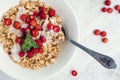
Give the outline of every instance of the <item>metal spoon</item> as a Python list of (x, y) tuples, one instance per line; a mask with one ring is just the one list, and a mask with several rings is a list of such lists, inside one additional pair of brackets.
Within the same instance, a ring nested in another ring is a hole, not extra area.
[[(84, 47), (84, 46), (80, 44), (75, 41), (68, 38), (67, 40), (73, 44), (74, 45), (78, 47), (83, 50), (95, 59), (104, 67), (108, 69), (115, 69), (117, 66), (114, 60), (110, 57), (99, 53), (87, 48), (88, 47)], [(64, 28), (62, 29), (65, 35), (66, 35), (65, 32)], [(66, 37), (68, 37), (67, 35)]]
[(78, 47), (86, 52), (90, 55), (95, 59), (102, 65), (106, 68), (111, 69), (115, 69), (117, 66), (114, 60), (110, 57), (99, 53), (89, 49), (85, 47), (73, 40), (69, 40), (70, 42)]

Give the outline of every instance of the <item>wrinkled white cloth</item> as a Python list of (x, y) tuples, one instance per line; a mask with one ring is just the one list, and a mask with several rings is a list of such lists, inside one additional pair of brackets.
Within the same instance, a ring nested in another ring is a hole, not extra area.
[[(114, 11), (112, 14), (104, 13), (101, 12), (101, 8), (105, 6), (104, 3), (105, 0), (65, 0), (73, 7), (79, 21), (80, 37), (80, 43), (89, 48), (104, 54), (107, 55), (108, 55), (115, 59), (116, 62), (118, 66), (117, 69), (113, 70), (109, 70), (104, 68), (91, 57), (83, 51), (79, 49), (77, 53), (75, 53), (74, 57), (71, 62), (66, 69), (65, 68), (62, 72), (48, 80), (120, 80), (120, 42), (120, 13), (114, 10)], [(101, 42), (101, 39), (103, 39), (99, 36), (95, 36), (94, 37), (93, 32), (96, 29), (98, 29), (107, 31), (108, 35), (107, 36), (109, 39), (109, 43), (105, 44)], [(3, 73), (1, 71), (0, 74), (0, 80), (17, 80), (12, 78), (11, 78)], [(74, 69), (78, 72), (78, 76), (77, 77), (73, 77), (71, 74), (71, 70), (72, 70)], [(120, 0), (112, 0), (112, 4), (111, 7), (113, 7), (117, 4), (120, 4)]]

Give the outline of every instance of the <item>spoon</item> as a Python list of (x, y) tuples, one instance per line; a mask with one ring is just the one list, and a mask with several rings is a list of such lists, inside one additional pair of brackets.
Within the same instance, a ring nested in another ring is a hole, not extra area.
[[(68, 38), (67, 40), (73, 44), (74, 45), (78, 47), (83, 50), (91, 56), (96, 60), (104, 67), (108, 69), (115, 69), (117, 66), (114, 60), (110, 57), (97, 52), (87, 48), (88, 47), (84, 47), (84, 46), (80, 44), (75, 41)], [(65, 35), (66, 35), (65, 32), (64, 28), (62, 29)]]
[(86, 52), (95, 59), (103, 66), (108, 69), (115, 69), (117, 66), (114, 60), (110, 57), (99, 53), (89, 49), (80, 44), (73, 40), (69, 40), (70, 42), (78, 47)]

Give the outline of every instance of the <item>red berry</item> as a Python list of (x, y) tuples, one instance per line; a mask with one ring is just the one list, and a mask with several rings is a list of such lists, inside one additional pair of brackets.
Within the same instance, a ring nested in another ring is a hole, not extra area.
[(39, 35), (39, 31), (37, 29), (33, 29), (31, 30), (31, 34), (33, 37), (37, 37)]
[(95, 35), (100, 35), (101, 31), (100, 33), (100, 30), (96, 29), (94, 32)]
[(42, 12), (40, 14), (40, 18), (42, 19), (46, 19), (47, 17), (46, 13)]
[(44, 43), (46, 42), (46, 38), (44, 36), (40, 36), (40, 40)]
[(20, 17), (22, 21), (26, 22), (27, 18), (28, 18), (27, 14), (22, 14)]
[(39, 52), (42, 53), (44, 52), (44, 49), (43, 48), (39, 48)]
[(37, 48), (33, 48), (32, 51), (34, 54), (39, 53), (39, 50)]
[(59, 32), (60, 31), (60, 27), (58, 26), (54, 26), (53, 29), (55, 32)]
[(27, 55), (30, 59), (31, 58), (34, 56), (34, 53), (30, 51), (28, 53), (27, 51)]
[(104, 43), (108, 43), (109, 42), (108, 38), (103, 38), (102, 41)]
[(34, 11), (33, 15), (36, 16), (40, 15), (39, 14), (39, 11)]
[(104, 7), (100, 10), (103, 12), (106, 12), (107, 10), (108, 9)]
[(43, 47), (43, 42), (42, 44), (41, 40), (35, 40), (38, 45), (40, 48)]
[(22, 51), (19, 52), (19, 57), (24, 57), (25, 53)]
[(21, 46), (22, 46), (24, 42), (24, 38), (23, 40), (22, 38), (19, 44)]
[(41, 7), (39, 7), (39, 11), (42, 12), (46, 12), (46, 8), (43, 6)]
[(103, 37), (104, 37), (108, 34), (104, 31), (103, 31), (99, 34)]
[(21, 38), (20, 37), (16, 37), (16, 41), (15, 39), (16, 43), (20, 43), (21, 42)]
[(4, 24), (8, 26), (10, 26), (12, 24), (12, 20), (9, 18), (5, 18), (4, 20)]
[(115, 7), (115, 11), (116, 10), (120, 11), (120, 5), (116, 5)]
[(56, 11), (54, 9), (50, 9), (49, 14), (50, 18), (51, 17), (56, 15)]
[(27, 29), (31, 30), (31, 29), (35, 28), (29, 24), (27, 27)]
[(37, 25), (37, 21), (34, 19), (33, 19), (29, 21), (30, 25), (35, 26)]
[(53, 24), (52, 23), (48, 23), (47, 26), (47, 27), (49, 30), (53, 29)]
[(27, 29), (28, 28), (22, 28), (21, 31), (22, 33), (26, 33)]
[(106, 6), (110, 6), (111, 5), (111, 1), (110, 0), (106, 0), (105, 3)]
[(78, 74), (76, 70), (72, 70), (72, 72), (71, 72), (73, 76), (77, 76), (77, 74)]
[(38, 23), (35, 27), (35, 29), (42, 31), (43, 29), (41, 25), (39, 24)]
[(35, 16), (33, 15), (29, 15), (30, 20), (31, 19), (35, 19)]
[(108, 13), (112, 13), (113, 11), (113, 9), (112, 8), (108, 8), (107, 11)]
[(15, 21), (14, 24), (13, 24), (15, 29), (20, 29), (21, 27), (21, 23), (19, 21)]

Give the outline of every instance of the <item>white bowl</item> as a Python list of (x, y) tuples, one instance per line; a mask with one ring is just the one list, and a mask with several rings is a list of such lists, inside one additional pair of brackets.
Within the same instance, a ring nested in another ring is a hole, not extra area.
[[(7, 54), (6, 55), (2, 47), (0, 47), (0, 70), (4, 71), (3, 72), (16, 79), (23, 80), (43, 80), (43, 79), (45, 80), (53, 76), (58, 73), (65, 68), (65, 67), (70, 61), (72, 57), (75, 53), (76, 49), (77, 48), (68, 42), (66, 41), (61, 45), (61, 49), (62, 48), (59, 56), (56, 63), (47, 67), (42, 68), (38, 70), (33, 70), (25, 69), (16, 64), (11, 61)], [(67, 36), (72, 39), (76, 41), (79, 41), (79, 30), (77, 20), (74, 13), (72, 9), (67, 3), (67, 2), (64, 1), (66, 0), (46, 0), (47, 3), (57, 10), (57, 14), (61, 16), (62, 16), (62, 17), (64, 21), (64, 26), (66, 33), (70, 33)], [(7, 11), (10, 7), (17, 5), (19, 2), (19, 0), (0, 0), (0, 15), (1, 17), (3, 13)]]

